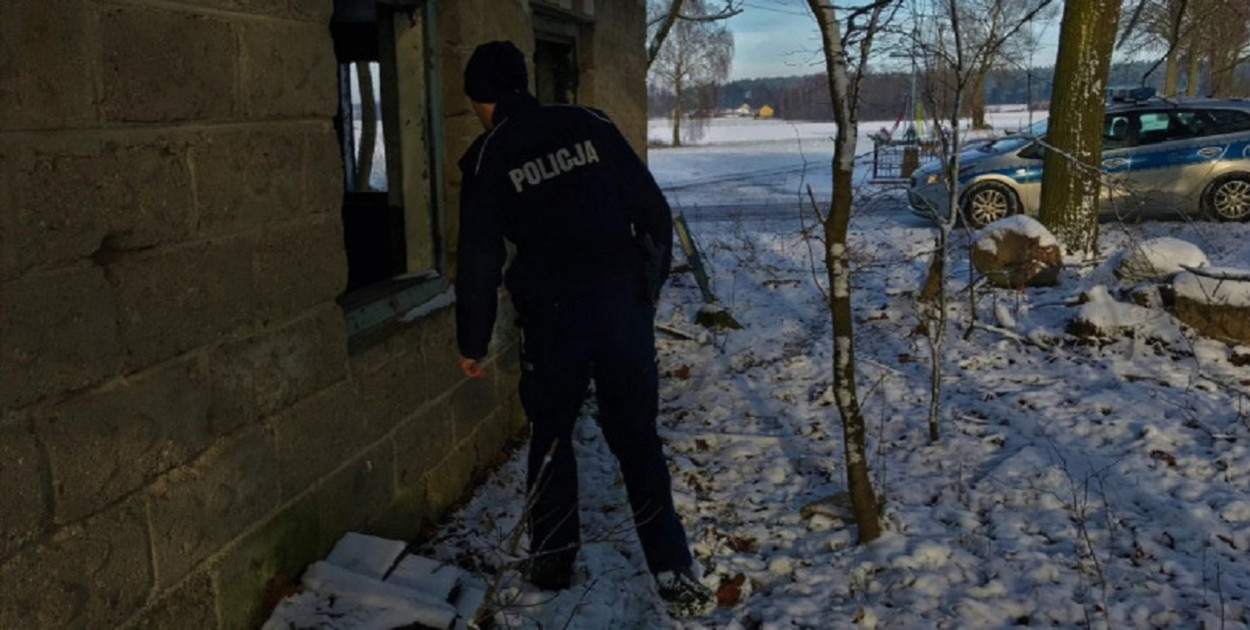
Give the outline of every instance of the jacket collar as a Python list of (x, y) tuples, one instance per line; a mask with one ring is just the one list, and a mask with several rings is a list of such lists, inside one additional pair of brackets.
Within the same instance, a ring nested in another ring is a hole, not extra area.
[(527, 112), (538, 108), (540, 105), (539, 101), (533, 96), (527, 93), (511, 95), (502, 98), (496, 105), (492, 118), (492, 123), (495, 127), (500, 124), (512, 116), (518, 114)]

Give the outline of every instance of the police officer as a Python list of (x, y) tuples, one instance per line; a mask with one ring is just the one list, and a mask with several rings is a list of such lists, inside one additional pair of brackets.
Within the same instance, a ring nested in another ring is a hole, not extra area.
[[(568, 589), (579, 540), (578, 483), (571, 433), (593, 378), (601, 430), (621, 469), (646, 562), (671, 613), (682, 616), (705, 613), (715, 607), (715, 596), (694, 577), (688, 541), (672, 501), (670, 476), (657, 432), (658, 382), (653, 326), (654, 304), (671, 260), (671, 210), (649, 171), (604, 113), (581, 106), (541, 105), (529, 92), (524, 54), (508, 41), (493, 41), (477, 47), (464, 70), (464, 90), (485, 130), (458, 162), (462, 172), (456, 317), (461, 370), (470, 378), (481, 378), (496, 315), (498, 285), (506, 284), (522, 329), (520, 397), (532, 429), (527, 479), (531, 497), (529, 581), (544, 590)], [(515, 245), (515, 255), (504, 275), (505, 239)]]

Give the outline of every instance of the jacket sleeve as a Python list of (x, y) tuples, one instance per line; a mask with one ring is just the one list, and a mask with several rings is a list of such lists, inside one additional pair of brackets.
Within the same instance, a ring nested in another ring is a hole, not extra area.
[(474, 359), (486, 357), (496, 317), (498, 293), (505, 257), (503, 208), (487, 182), (471, 173), (465, 172), (460, 197), (460, 216), (457, 253), (456, 304), (457, 342), (461, 356)]
[(622, 167), (617, 170), (617, 175), (620, 180), (620, 190), (624, 196), (628, 217), (634, 228), (636, 237), (641, 240), (648, 235), (655, 248), (658, 259), (658, 280), (656, 291), (670, 272), (672, 257), (673, 229), (671, 209), (663, 193), (648, 168), (617, 128), (613, 125), (609, 133), (613, 136), (612, 146)]

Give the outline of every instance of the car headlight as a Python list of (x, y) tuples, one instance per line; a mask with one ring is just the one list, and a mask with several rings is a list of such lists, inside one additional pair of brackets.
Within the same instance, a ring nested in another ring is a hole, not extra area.
[(939, 183), (941, 180), (941, 172), (934, 172), (926, 175), (925, 180), (925, 185), (933, 185)]

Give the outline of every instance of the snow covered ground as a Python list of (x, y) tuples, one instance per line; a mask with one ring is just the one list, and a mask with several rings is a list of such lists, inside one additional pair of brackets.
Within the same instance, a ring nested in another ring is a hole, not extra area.
[[(829, 319), (819, 288), (822, 244), (804, 237), (796, 199), (805, 158), (814, 191), (828, 193), (829, 125), (735, 120), (713, 123), (701, 147), (651, 150), (650, 163), (678, 209), (687, 215), (712, 275), (714, 293), (745, 329), (720, 333), (704, 332), (691, 323), (702, 301), (691, 275), (672, 276), (658, 315), (659, 323), (694, 334), (694, 341), (661, 335), (661, 428), (671, 460), (676, 499), (707, 584), (722, 593), (725, 605), (706, 618), (674, 622), (662, 609), (629, 524), (624, 489), (589, 408), (578, 429), (584, 542), (574, 588), (556, 595), (537, 592), (510, 573), (502, 591), (504, 628), (998, 628), (1003, 627), (1250, 628), (1250, 349), (1196, 337), (1161, 310), (1131, 322), (1130, 333), (1086, 344), (1065, 333), (1081, 292), (1117, 282), (1104, 266), (1068, 266), (1058, 287), (1012, 291), (977, 288), (974, 307), (967, 298), (968, 242), (960, 237), (952, 247), (950, 329), (942, 356), (941, 441), (928, 440), (929, 350), (913, 303), (932, 241), (930, 230), (907, 211), (900, 191), (861, 189), (878, 201), (857, 212), (852, 225), (859, 393), (870, 428), (871, 472), (884, 504), (885, 536), (868, 546), (857, 546), (854, 528), (833, 511), (801, 508), (845, 489), (840, 420), (830, 396), (832, 354)], [(518, 521), (524, 475), (520, 451), (418, 552), (487, 575), (507, 556), (507, 534)], [(1177, 222), (1102, 226), (1101, 249), (1108, 257), (1143, 238), (1169, 236), (1196, 244), (1215, 267), (1250, 269), (1250, 225)], [(972, 311), (1003, 330), (963, 335)], [(743, 205), (769, 208), (764, 214), (733, 213)], [(662, 122), (651, 133), (663, 139)]]
[[(772, 119), (725, 118), (712, 120), (697, 145), (674, 148), (653, 148), (649, 153), (649, 165), (675, 209), (693, 220), (722, 220), (736, 217), (795, 216), (800, 198), (809, 204), (808, 188), (818, 201), (827, 202), (831, 188), (831, 163), (835, 125), (831, 123), (801, 123)], [(895, 137), (902, 136), (904, 126), (888, 121), (860, 123), (858, 150), (861, 167), (856, 174), (857, 184), (867, 184), (872, 177), (871, 162), (872, 144), (868, 136), (882, 129), (892, 130)], [(999, 133), (1029, 125), (1029, 115), (1025, 110), (991, 114), (989, 121)], [(649, 140), (654, 143), (667, 143), (671, 138), (670, 121), (654, 118), (649, 124)]]

